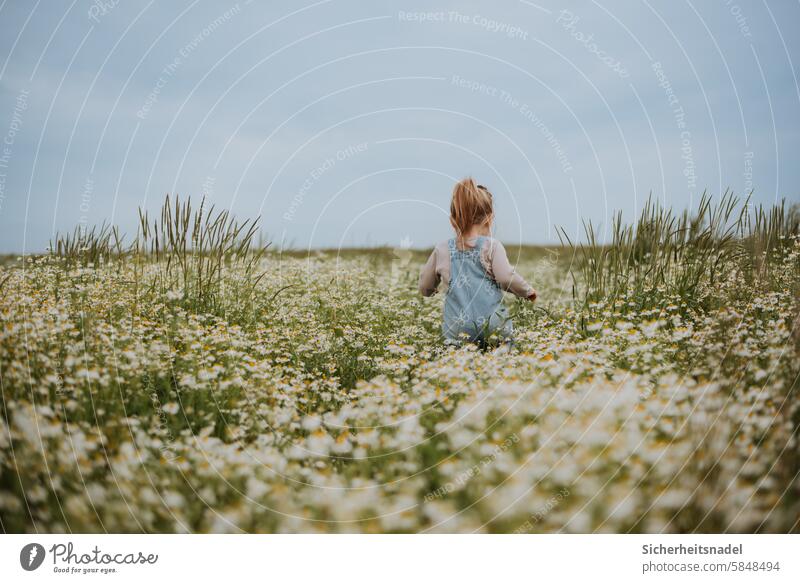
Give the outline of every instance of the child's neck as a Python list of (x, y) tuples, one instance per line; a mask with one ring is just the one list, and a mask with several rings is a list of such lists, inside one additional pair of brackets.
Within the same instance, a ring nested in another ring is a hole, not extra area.
[(465, 231), (459, 236), (457, 236), (456, 240), (458, 248), (463, 250), (473, 246), (465, 242), (480, 236), (491, 236), (490, 225), (474, 225)]
[(488, 236), (491, 234), (489, 225), (473, 225), (467, 230), (462, 233), (460, 238), (463, 240), (470, 239), (480, 236)]

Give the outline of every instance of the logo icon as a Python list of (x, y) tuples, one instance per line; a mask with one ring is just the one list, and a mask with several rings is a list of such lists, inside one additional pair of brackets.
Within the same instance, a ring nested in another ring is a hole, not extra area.
[(43, 546), (37, 543), (29, 543), (23, 547), (20, 553), (20, 563), (23, 569), (27, 571), (33, 571), (40, 567), (44, 560), (45, 556), (45, 550)]

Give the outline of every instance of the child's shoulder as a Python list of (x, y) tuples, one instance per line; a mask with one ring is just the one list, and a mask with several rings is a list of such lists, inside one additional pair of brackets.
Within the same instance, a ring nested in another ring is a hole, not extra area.
[(485, 236), (484, 239), (483, 247), (486, 251), (490, 253), (494, 252), (494, 250), (499, 249), (503, 249), (503, 246), (501, 242), (493, 237), (489, 236)]
[(452, 238), (447, 240), (441, 241), (436, 244), (434, 248), (434, 252), (440, 253), (449, 254), (450, 244)]

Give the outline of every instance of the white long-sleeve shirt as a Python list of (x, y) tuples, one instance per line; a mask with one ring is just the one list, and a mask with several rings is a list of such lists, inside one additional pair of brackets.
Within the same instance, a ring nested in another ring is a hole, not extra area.
[[(508, 259), (504, 245), (495, 239), (487, 237), (481, 249), (480, 259), (482, 265), (486, 271), (488, 276), (496, 281), (502, 290), (510, 292), (522, 298), (527, 298), (535, 291), (530, 284), (515, 272)], [(435, 294), (440, 284), (449, 285), (450, 279), (450, 254), (448, 241), (436, 245), (428, 260), (422, 269), (419, 280), (419, 291), (424, 296), (431, 296)], [(475, 237), (464, 241), (469, 246), (474, 246)]]

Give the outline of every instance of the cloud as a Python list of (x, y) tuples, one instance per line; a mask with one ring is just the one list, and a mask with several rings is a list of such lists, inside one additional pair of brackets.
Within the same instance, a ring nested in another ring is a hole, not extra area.
[[(442, 5), (443, 20), (425, 18), (394, 2), (361, 3), (346, 1), (303, 7), (288, 2), (269, 4), (117, 6), (91, 21), (83, 5), (64, 15), (51, 8), (34, 12), (12, 53), (10, 48), (31, 8), (3, 5), (1, 46), (9, 61), (0, 83), (0, 136), (7, 134), (19, 90), (32, 93), (4, 175), (0, 219), (0, 251), (41, 250), (55, 229), (70, 229), (77, 221), (100, 222), (112, 216), (126, 231), (134, 228), (137, 205), (156, 206), (165, 191), (202, 194), (244, 216), (261, 211), (267, 228), (303, 245), (334, 246), (341, 240), (392, 244), (406, 236), (422, 247), (448, 234), (448, 225), (434, 208), (446, 205), (451, 178), (472, 174), (496, 189), (499, 209), (498, 230), (508, 240), (555, 242), (554, 223), (576, 232), (583, 218), (604, 222), (617, 207), (630, 216), (651, 190), (679, 209), (693, 203), (702, 191), (753, 185), (757, 201), (770, 202), (780, 195), (797, 201), (800, 170), (789, 162), (797, 150), (800, 104), (794, 66), (800, 59), (796, 37), (786, 24), (797, 20), (800, 5), (742, 5), (734, 15), (730, 7), (650, 4), (614, 6), (571, 4), (565, 8), (555, 2), (519, 3), (452, 2)], [(342, 149), (366, 142), (366, 152), (345, 159), (304, 190), (309, 174)], [(281, 219), (302, 190), (304, 194), (291, 222)], [(89, 209), (80, 210), (89, 178), (93, 186)], [(687, 141), (696, 184), (688, 180)], [(667, 91), (652, 63), (658, 62), (668, 81)]]

